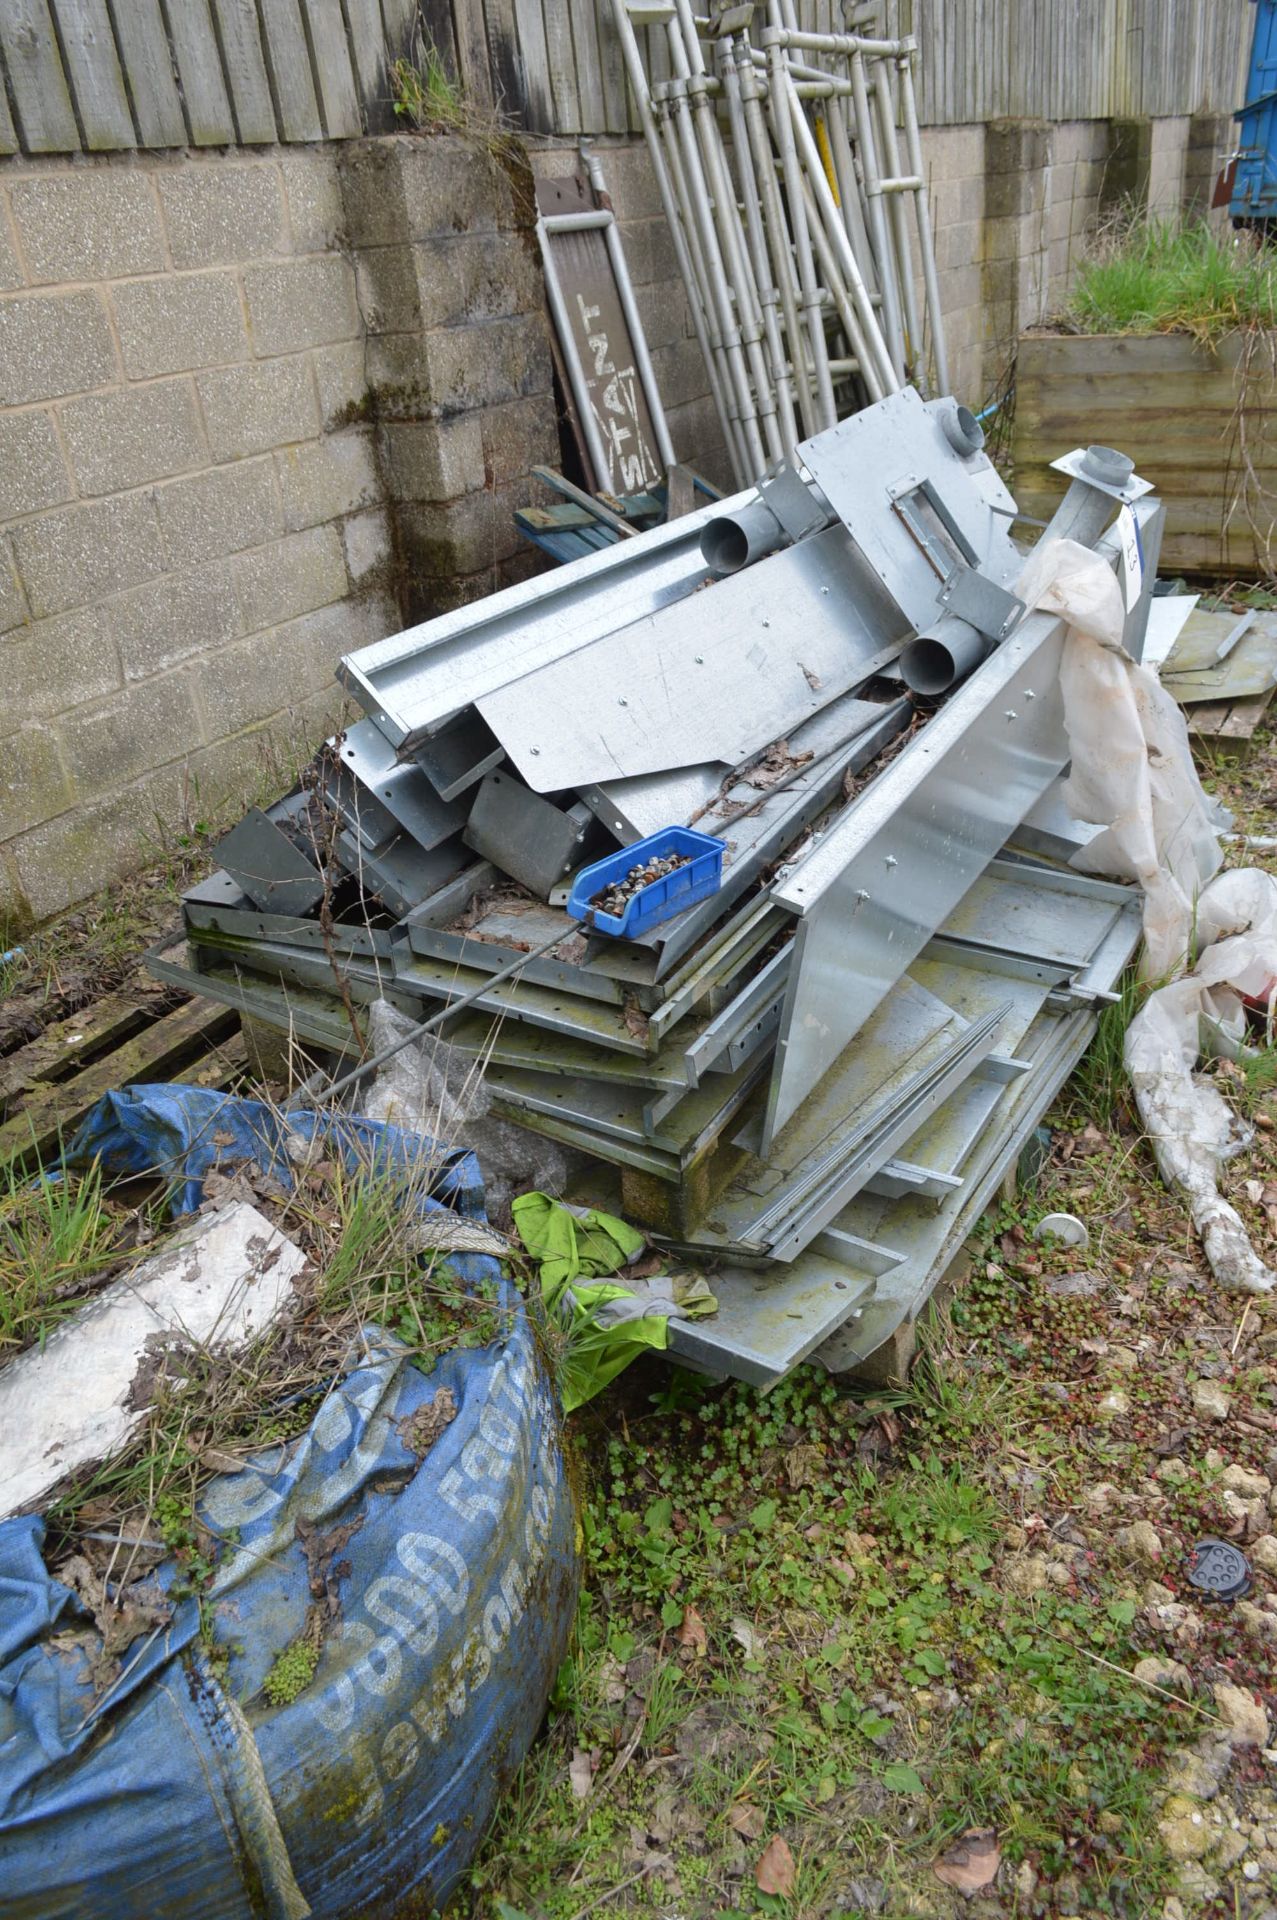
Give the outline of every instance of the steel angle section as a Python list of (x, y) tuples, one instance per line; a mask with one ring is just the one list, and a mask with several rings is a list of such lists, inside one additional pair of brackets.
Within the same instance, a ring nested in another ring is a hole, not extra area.
[(699, 543), (707, 521), (752, 499), (752, 489), (705, 508), (349, 654), (341, 662), (338, 676), (394, 747), (415, 747), (483, 695), (579, 648), (628, 621), (688, 595), (708, 578)]
[[(343, 1011), (332, 1003), (332, 998), (243, 968), (224, 966), (175, 966), (166, 954), (147, 954), (145, 963), (149, 973), (223, 1006), (231, 1006), (283, 1034), (341, 1056), (360, 1052)], [(421, 1008), (402, 1006), (409, 1016), (421, 1013)]]
[(944, 923), (1025, 814), (1058, 773), (1067, 755), (1059, 677), (1065, 627), (1054, 615), (1034, 614), (990, 657), (773, 889), (774, 900), (798, 916), (795, 951), (766, 1113), (763, 1152), (935, 932)]
[(440, 796), (417, 764), (399, 759), (390, 743), (371, 721), (357, 723), (328, 743), (331, 751), (352, 777), (395, 822), (428, 851), (462, 828), (467, 814), (466, 805), (451, 804)]
[[(752, 785), (747, 772), (715, 762), (709, 765), (598, 783), (582, 789), (582, 798), (604, 825), (624, 841), (645, 836), (673, 823), (695, 824), (714, 832), (714, 816), (751, 803), (765, 787)], [(883, 703), (863, 700), (850, 693), (832, 701), (789, 733), (787, 743), (791, 758), (807, 754), (818, 759), (869, 730), (882, 718)]]
[(683, 1055), (668, 1049), (665, 1054), (634, 1056), (571, 1040), (560, 1033), (532, 1026), (524, 1021), (469, 1015), (460, 1017), (447, 1031), (448, 1042), (467, 1055), (488, 1058), (500, 1066), (520, 1069), (538, 1076), (611, 1087), (618, 1097), (635, 1088), (648, 1097), (668, 1098), (671, 1107), (684, 1098), (691, 1084)]
[(782, 930), (788, 930), (788, 919), (764, 896), (747, 905), (696, 954), (690, 964), (664, 983), (664, 996), (650, 1015), (652, 1028), (660, 1035), (704, 1002), (716, 1008), (743, 971)]
[(880, 1281), (871, 1272), (848, 1265), (841, 1259), (811, 1251), (788, 1268), (759, 1269), (740, 1265), (716, 1265), (712, 1283), (719, 1310), (708, 1319), (693, 1321), (671, 1318), (668, 1324), (668, 1352), (684, 1364), (717, 1377), (736, 1378), (764, 1389), (774, 1385), (833, 1336), (871, 1300)]
[(903, 636), (899, 621), (871, 620), (862, 612), (863, 582), (845, 529), (835, 525), (722, 580), (696, 598), (694, 610), (680, 604), (663, 608), (476, 700), (476, 705), (531, 788), (544, 792), (718, 762), (737, 767), (894, 659)]
[(242, 820), (218, 843), (217, 851), (223, 867), (243, 893), (264, 911), (302, 916), (324, 896), (325, 882), (315, 863), (284, 832), (284, 824), (295, 817), (307, 803), (305, 794), (293, 794), (267, 812), (251, 807)]
[(822, 1227), (832, 1222), (845, 1202), (916, 1133), (920, 1124), (958, 1087), (969, 1078), (993, 1048), (1005, 1011), (1005, 1007), (992, 1013), (957, 1039), (936, 1066), (915, 1077), (892, 1108), (864, 1131), (864, 1136), (852, 1156), (831, 1155), (823, 1167), (814, 1168), (796, 1193), (789, 1193), (755, 1227), (772, 1258), (782, 1262), (795, 1258)]
[(643, 1099), (621, 1087), (586, 1081), (565, 1084), (564, 1079), (502, 1067), (488, 1068), (484, 1083), (507, 1102), (636, 1146), (650, 1146), (672, 1157), (684, 1170), (724, 1133), (757, 1081), (757, 1069), (743, 1071), (725, 1081), (687, 1094), (660, 1125), (648, 1125)]
[[(768, 1158), (748, 1162), (713, 1206), (713, 1221), (697, 1237), (707, 1248), (717, 1245), (760, 1253), (768, 1249), (767, 1225), (801, 1204), (801, 1198), (831, 1170), (851, 1161), (863, 1144), (897, 1112), (913, 1090), (943, 1070), (944, 1061), (963, 1043), (970, 1029), (950, 1005), (912, 980), (907, 980), (832, 1068), (817, 1094), (782, 1135)], [(757, 1138), (749, 1121), (736, 1135), (736, 1143), (756, 1155)], [(889, 1146), (875, 1161), (880, 1166), (895, 1149)]]
[(401, 915), (412, 910), (463, 869), (471, 857), (458, 836), (426, 851), (403, 833), (374, 850), (367, 849), (350, 831), (341, 829), (336, 836), (334, 850), (343, 867), (358, 880), (364, 891), (373, 894)]
[[(518, 961), (520, 953), (548, 938), (554, 927), (547, 924), (538, 935), (525, 919), (521, 925), (516, 921), (499, 937), (495, 932), (482, 937), (422, 926), (411, 926), (408, 942), (412, 951), (425, 957), (493, 973)], [(553, 952), (528, 960), (522, 977), (537, 984), (614, 1005), (622, 1004), (627, 994), (624, 985), (585, 965), (557, 958)], [(548, 917), (553, 910), (541, 910)], [(564, 940), (570, 936), (565, 928)]]
[(581, 785), (581, 798), (599, 821), (625, 845), (646, 837), (671, 824), (683, 823), (715, 799), (731, 769), (721, 762), (634, 777)]
[(403, 827), (369, 790), (338, 763), (328, 762), (323, 770), (322, 797), (342, 824), (371, 852), (402, 834)]
[(475, 795), (464, 831), (466, 844), (542, 899), (547, 899), (553, 887), (580, 861), (585, 836), (595, 825), (591, 812), (579, 801), (566, 811), (527, 789), (520, 781), (499, 770), (487, 774)]
[(938, 1212), (911, 1198), (893, 1202), (860, 1195), (834, 1221), (835, 1228), (855, 1235), (886, 1240), (904, 1256), (897, 1267), (880, 1279), (861, 1319), (817, 1350), (813, 1356), (834, 1373), (851, 1369), (883, 1343), (904, 1320), (915, 1317), (994, 1194), (1009, 1165), (1089, 1045), (1095, 1029), (1094, 1017), (1081, 1014), (1053, 1023), (1052, 1039), (1033, 1073), (1017, 1083), (1014, 1094), (998, 1112), (997, 1121), (981, 1134), (965, 1183)]
[(207, 906), (184, 900), (184, 923), (194, 939), (207, 932), (229, 935), (246, 946), (257, 940), (274, 941), (338, 956), (390, 956), (395, 940), (394, 929), (355, 926), (336, 921), (327, 930), (315, 921), (255, 912), (246, 900), (243, 910)]
[(749, 982), (723, 1010), (712, 1018), (699, 1036), (687, 1049), (687, 1056), (697, 1076), (709, 1072), (734, 1071), (776, 1031), (791, 953), (787, 945), (767, 960)]
[[(262, 973), (334, 995), (334, 964), (324, 952), (278, 942), (258, 940), (243, 943), (212, 933), (191, 942), (193, 950), (242, 963)], [(356, 1000), (369, 1001), (391, 990), (396, 976), (392, 958), (358, 958), (348, 954), (340, 959), (341, 978)]]
[(943, 926), (943, 937), (1074, 969), (1085, 964), (1130, 898), (1128, 890), (1099, 883), (1090, 885), (1083, 875), (1055, 874), (1045, 868), (995, 859), (959, 902)]
[[(706, 1024), (692, 1017), (659, 1048), (644, 1018), (636, 1019), (630, 1006), (622, 1008), (517, 977), (494, 985), (475, 1004), (485, 1011), (506, 1014), (583, 1044), (646, 1059), (686, 1057), (687, 1050)], [(395, 981), (407, 990), (442, 1000), (483, 985), (484, 972), (475, 967), (454, 965), (411, 953), (399, 945), (394, 952)]]
[[(511, 1016), (562, 1035), (643, 1058), (650, 1052), (645, 1040), (630, 1030), (621, 1009), (518, 978), (493, 985), (475, 1004), (484, 1011)], [(486, 970), (435, 961), (398, 950), (395, 957), (396, 980), (405, 990), (447, 1001), (483, 984)]]
[(668, 1184), (677, 1185), (681, 1178), (679, 1163), (674, 1157), (642, 1142), (602, 1134), (592, 1127), (560, 1115), (533, 1110), (497, 1093), (493, 1098), (490, 1111), (496, 1116), (548, 1137), (588, 1155), (622, 1167), (629, 1166), (663, 1180)]
[(468, 709), (427, 740), (418, 744), (412, 756), (442, 800), (451, 801), (476, 784), (505, 759), (504, 750), (476, 713)]

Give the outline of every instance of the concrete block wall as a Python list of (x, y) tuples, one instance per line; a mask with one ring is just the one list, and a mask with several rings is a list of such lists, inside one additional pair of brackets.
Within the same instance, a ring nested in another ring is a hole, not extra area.
[(280, 757), (306, 757), (342, 711), (334, 670), (341, 654), (540, 565), (510, 519), (530, 464), (559, 456), (527, 167), (458, 141), (395, 137), (255, 153), (149, 156), (0, 164), (0, 912), (0, 932), (52, 913), (140, 863), (185, 818), (211, 819), (262, 781), (281, 785)]
[(336, 171), (325, 151), (277, 157), (170, 161), (13, 163), (0, 170), (0, 654), (0, 901), (12, 919), (40, 917), (112, 880), (187, 812), (204, 818), (262, 762), (264, 730), (313, 738), (338, 710), (332, 668), (339, 650), (385, 633), (396, 617), (390, 595), (364, 564), (363, 526), (381, 496), (371, 428), (343, 424), (363, 348), (353, 269), (332, 246), (342, 220)]
[(1208, 203), (1230, 136), (1230, 121), (1217, 115), (1140, 121), (1010, 122), (922, 129), (941, 294), (954, 390), (964, 402), (977, 406), (993, 395), (1012, 364), (1017, 337), (1024, 328), (1045, 322), (1065, 306), (1079, 254), (1102, 218), (1130, 199), (1160, 214), (1203, 210)]

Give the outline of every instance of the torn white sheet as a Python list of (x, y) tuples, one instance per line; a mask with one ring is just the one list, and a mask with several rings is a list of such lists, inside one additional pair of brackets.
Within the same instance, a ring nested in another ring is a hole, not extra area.
[(1200, 887), (1223, 863), (1209, 802), (1195, 773), (1183, 714), (1152, 673), (1132, 660), (1122, 644), (1125, 613), (1120, 586), (1110, 566), (1098, 554), (1074, 541), (1060, 539), (1034, 549), (1014, 591), (1030, 606), (1062, 614), (1069, 626), (1060, 670), (1071, 769), (1064, 790), (1065, 804), (1078, 819), (1104, 828), (1070, 862), (1078, 868), (1109, 877), (1138, 881), (1145, 893), (1143, 976), (1163, 980), (1182, 966), (1190, 939), (1193, 904)]
[(1214, 1274), (1223, 1286), (1250, 1292), (1271, 1292), (1277, 1279), (1254, 1252), (1241, 1219), (1216, 1188), (1219, 1165), (1249, 1143), (1250, 1133), (1242, 1127), (1210, 1078), (1193, 1072), (1207, 1033), (1215, 1046), (1246, 1031), (1242, 995), (1268, 997), (1277, 974), (1277, 880), (1260, 870), (1240, 869), (1222, 874), (1205, 888), (1198, 903), (1197, 933), (1200, 958), (1193, 972), (1155, 991), (1129, 1025), (1125, 1039), (1125, 1061), (1141, 1116), (1165, 1181), (1183, 1191)]
[[(1122, 647), (1123, 605), (1115, 575), (1096, 554), (1072, 541), (1057, 541), (1033, 552), (1016, 589), (1027, 605), (1057, 611), (1070, 624), (1060, 668), (1066, 731), (1072, 762), (1062, 798), (1072, 813), (1103, 828), (1070, 862), (1086, 870), (1138, 881), (1145, 894), (1143, 977), (1170, 982), (1152, 993), (1124, 1036), (1125, 1065), (1163, 1178), (1183, 1193), (1215, 1276), (1225, 1286), (1252, 1292), (1272, 1291), (1276, 1277), (1255, 1254), (1241, 1219), (1217, 1191), (1218, 1166), (1247, 1143), (1244, 1133), (1212, 1081), (1193, 1072), (1207, 1036), (1211, 1047), (1236, 1049), (1246, 1034), (1242, 995), (1268, 997), (1277, 974), (1277, 881), (1254, 869), (1216, 875), (1223, 860), (1213, 822), (1221, 816), (1196, 778), (1182, 712), (1149, 670), (1131, 660)], [(1200, 956), (1192, 973), (1175, 979), (1190, 957), (1190, 944)]]
[(195, 1220), (133, 1272), (110, 1285), (52, 1333), (44, 1344), (17, 1355), (0, 1375), (0, 1518), (35, 1509), (68, 1474), (110, 1458), (126, 1444), (146, 1416), (146, 1370), (172, 1342), (236, 1349), (261, 1333), (284, 1308), (307, 1261), (301, 1250), (250, 1204), (238, 1202)]

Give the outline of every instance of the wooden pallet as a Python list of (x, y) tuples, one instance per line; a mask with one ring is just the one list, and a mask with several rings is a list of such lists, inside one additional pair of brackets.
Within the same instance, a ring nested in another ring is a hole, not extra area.
[(1251, 697), (1229, 701), (1202, 703), (1186, 706), (1184, 711), (1190, 735), (1193, 739), (1235, 758), (1242, 758), (1249, 752), (1255, 734), (1265, 717), (1277, 688), (1273, 687)]
[(234, 1010), (200, 999), (148, 998), (146, 992), (125, 990), (107, 995), (76, 1014), (50, 1024), (37, 1039), (0, 1059), (0, 1168), (49, 1163), (103, 1094), (129, 1085), (152, 1081), (172, 1081), (225, 1089), (246, 1072), (247, 1055)]

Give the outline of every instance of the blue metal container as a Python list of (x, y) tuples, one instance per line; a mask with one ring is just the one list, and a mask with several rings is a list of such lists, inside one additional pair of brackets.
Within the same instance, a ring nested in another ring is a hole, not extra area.
[(1255, 18), (1245, 103), (1235, 117), (1240, 124), (1239, 147), (1229, 204), (1232, 218), (1250, 221), (1277, 218), (1277, 0), (1255, 0)]

